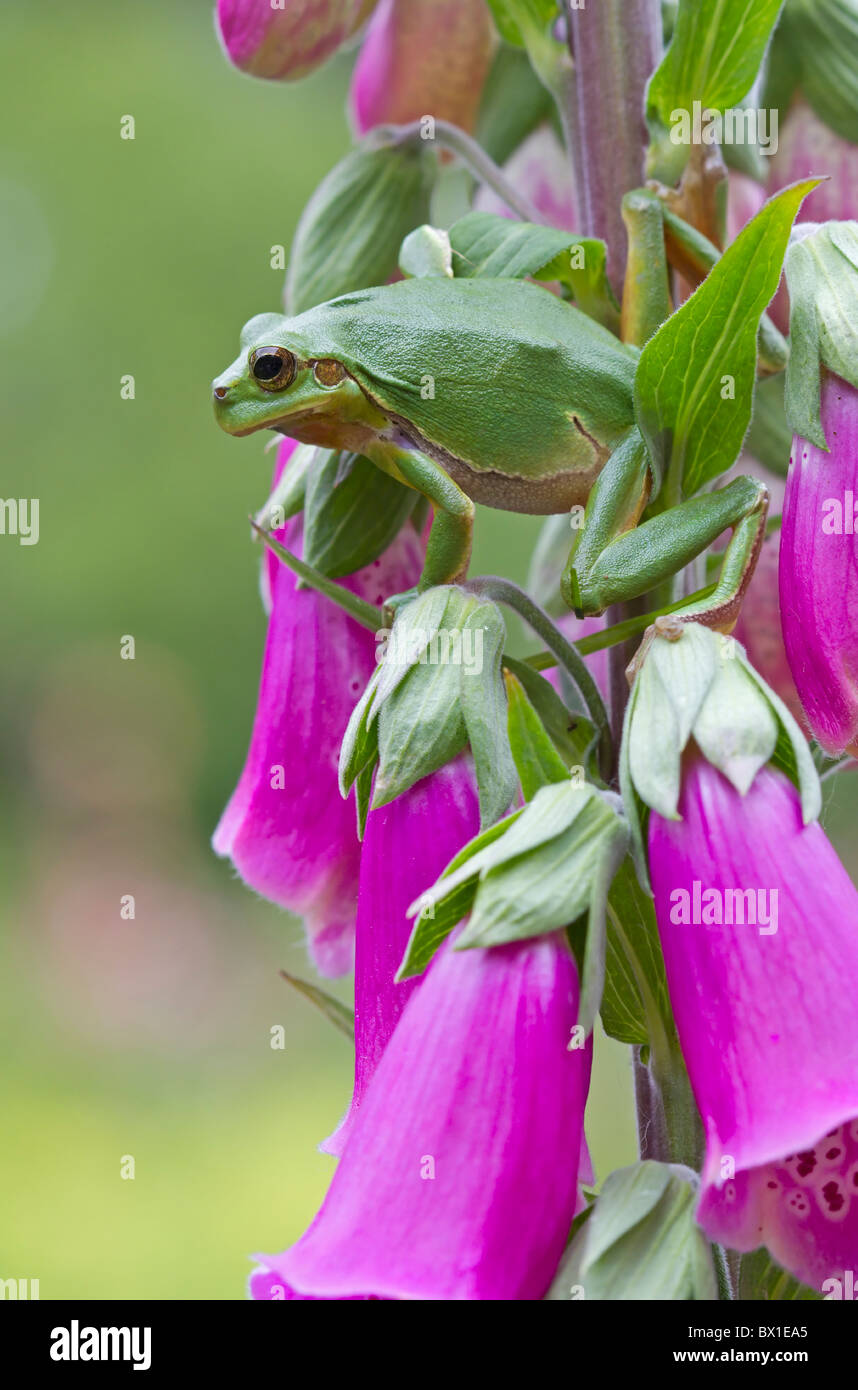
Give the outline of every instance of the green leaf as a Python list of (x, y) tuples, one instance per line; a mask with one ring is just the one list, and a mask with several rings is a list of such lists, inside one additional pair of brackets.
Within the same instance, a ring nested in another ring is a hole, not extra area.
[(557, 7), (556, 0), (488, 0), (496, 25), (501, 36), (506, 42), (518, 47), (524, 46), (531, 32), (544, 32), (557, 16)]
[(292, 975), (286, 971), (281, 969), (279, 973), (291, 986), (314, 1004), (335, 1027), (354, 1042), (354, 1014), (349, 1008), (314, 984)]
[(523, 278), (527, 276), (549, 283), (557, 281), (566, 286), (582, 311), (616, 332), (619, 322), (618, 307), (606, 275), (606, 246), (602, 240), (577, 236), (551, 227), (511, 220), (493, 213), (474, 211), (459, 219), (450, 229), (450, 242), (453, 254), (453, 274), (459, 278)]
[(675, 111), (692, 112), (694, 101), (699, 101), (703, 110), (723, 111), (740, 103), (754, 83), (784, 0), (681, 0), (671, 44), (647, 89), (646, 114), (653, 142), (648, 155), (647, 174), (671, 184), (680, 176), (688, 157), (689, 146), (669, 139)]
[(258, 526), (267, 531), (279, 529), (285, 521), (303, 510), (310, 474), (327, 456), (330, 451), (318, 449), (314, 446), (298, 444), (280, 478), (263, 507), (256, 515), (255, 521)]
[(580, 709), (569, 709), (551, 684), (530, 665), (505, 655), (503, 661), (503, 666), (517, 678), (566, 767), (568, 775), (579, 766), (590, 780), (598, 781), (597, 755), (599, 738), (596, 728)]
[(578, 1020), (588, 1036), (592, 1031), (602, 1003), (606, 976), (607, 938), (607, 925), (609, 890), (619, 867), (624, 859), (629, 845), (629, 832), (624, 822), (618, 822), (616, 826), (602, 837), (598, 859), (591, 878), (587, 928), (582, 968)]
[(640, 885), (631, 859), (627, 858), (616, 874), (609, 895), (605, 984), (601, 1006), (601, 1017), (606, 1033), (621, 1042), (641, 1046), (647, 1046), (659, 1019), (662, 1027), (670, 1027), (672, 1015), (653, 901)]
[(526, 695), (521, 682), (511, 673), (506, 674), (509, 741), (525, 800), (531, 800), (540, 787), (568, 780), (569, 772)]
[(755, 379), (757, 330), (761, 315), (776, 290), (792, 223), (803, 199), (819, 181), (809, 180), (789, 187), (770, 200), (734, 241), (697, 290), (645, 345), (638, 366), (635, 384), (635, 411), (658, 478), (667, 475), (667, 497), (678, 500), (696, 493), (732, 466), (739, 454), (751, 418)]
[(304, 560), (329, 577), (335, 578), (351, 574), (373, 563), (391, 544), (412, 512), (417, 494), (384, 473), (362, 455), (329, 453), (309, 474), (305, 498)]
[(543, 121), (551, 117), (554, 106), (551, 96), (535, 74), (526, 54), (520, 48), (500, 44), (482, 92), (475, 132), (476, 141), (495, 163), (503, 165), (529, 134)]
[(858, 142), (858, 65), (855, 60), (858, 49), (858, 7), (853, 0), (788, 0), (781, 29), (799, 72), (798, 80), (804, 95), (823, 122), (844, 139), (853, 143)]
[(761, 1248), (751, 1253), (742, 1255), (740, 1261), (739, 1285), (737, 1299), (744, 1301), (823, 1301), (820, 1293), (801, 1283), (774, 1261), (765, 1248)]
[(341, 294), (385, 283), (397, 268), (400, 245), (409, 231), (428, 220), (430, 192), (435, 170), (434, 158), (424, 147), (406, 146), (356, 149), (346, 156), (321, 182), (303, 212), (291, 247), (285, 298), (287, 313), (295, 315)]
[(566, 1254), (547, 1298), (555, 1302), (579, 1298), (616, 1301), (716, 1300), (717, 1285), (706, 1239), (694, 1220), (698, 1184), (694, 1173), (677, 1165), (666, 1165), (649, 1160), (611, 1173), (604, 1184), (591, 1215)]

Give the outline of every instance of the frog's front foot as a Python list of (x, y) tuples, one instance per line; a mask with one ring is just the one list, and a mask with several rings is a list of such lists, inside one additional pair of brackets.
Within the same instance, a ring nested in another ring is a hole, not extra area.
[(385, 599), (382, 610), (386, 626), (391, 626), (399, 610), (406, 606), (418, 597), (419, 590), (416, 586), (408, 590)]

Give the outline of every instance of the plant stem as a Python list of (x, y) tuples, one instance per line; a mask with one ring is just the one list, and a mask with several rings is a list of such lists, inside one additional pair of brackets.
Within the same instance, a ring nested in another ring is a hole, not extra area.
[(583, 234), (604, 239), (608, 248), (608, 276), (619, 298), (626, 255), (626, 235), (621, 209), (623, 195), (643, 183), (647, 133), (644, 118), (644, 100), (647, 81), (660, 60), (662, 49), (662, 26), (659, 0), (599, 0), (580, 9), (572, 0), (566, 0), (570, 45), (575, 65), (575, 99), (578, 107), (570, 122), (576, 133), (574, 154), (578, 187), (582, 202)]
[(510, 581), (498, 576), (482, 576), (466, 582), (461, 587), (474, 594), (504, 604), (520, 614), (531, 627), (543, 640), (567, 672), (580, 694), (600, 736), (600, 760), (605, 771), (610, 767), (612, 752), (611, 736), (607, 713), (598, 688), (583, 659), (575, 648), (563, 635), (544, 611), (522, 590)]
[[(457, 154), (477, 180), (488, 185), (522, 220), (543, 225), (546, 220), (533, 203), (515, 189), (499, 167), (473, 138), (452, 123), (437, 118), (434, 122), (434, 139), (440, 146)], [(376, 127), (366, 141), (372, 147), (388, 145), (395, 146), (425, 142), (427, 138), (423, 122), (417, 121), (404, 125), (389, 125)]]

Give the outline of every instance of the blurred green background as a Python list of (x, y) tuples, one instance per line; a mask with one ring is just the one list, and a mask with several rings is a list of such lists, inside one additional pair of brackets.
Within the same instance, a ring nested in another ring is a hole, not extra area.
[[(209, 0), (134, 3), (4, 0), (0, 71), (0, 372), (3, 496), (40, 498), (40, 543), (0, 542), (3, 677), (0, 683), (0, 898), (4, 928), (0, 1020), (0, 1278), (39, 1278), (41, 1298), (242, 1298), (250, 1251), (282, 1249), (302, 1232), (322, 1199), (334, 1163), (314, 1146), (338, 1121), (351, 1091), (351, 1057), (347, 1042), (277, 977), (281, 965), (308, 976), (299, 923), (252, 896), (212, 854), (207, 842), (242, 765), (254, 708), (264, 628), (246, 516), (264, 500), (270, 469), (258, 437), (234, 442), (216, 430), (208, 382), (235, 354), (239, 326), (254, 312), (278, 308), (283, 276), (269, 267), (270, 247), (289, 243), (305, 199), (350, 143), (344, 112), (348, 55), (297, 86), (252, 81), (228, 68), (214, 36)], [(600, 1041), (588, 1129), (598, 1174), (635, 1157), (626, 1049)], [(497, 512), (481, 514), (475, 568), (523, 577), (538, 523)], [(828, 823), (848, 861), (854, 854), (842, 778)], [(136, 920), (120, 920), (119, 898), (136, 895)], [(136, 660), (119, 660), (120, 637), (135, 636)], [(135, 375), (136, 399), (120, 400), (120, 377)], [(286, 1028), (286, 1050), (270, 1049), (272, 1024)], [(136, 139), (119, 139), (122, 116), (134, 116)], [(135, 1158), (134, 1181), (119, 1177), (123, 1155)]]

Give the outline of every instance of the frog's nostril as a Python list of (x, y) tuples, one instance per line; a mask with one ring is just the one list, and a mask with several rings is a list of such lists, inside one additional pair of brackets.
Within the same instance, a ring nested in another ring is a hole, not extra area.
[(216, 386), (214, 389), (214, 395), (216, 399), (221, 400), (227, 396), (229, 389), (227, 386)]

